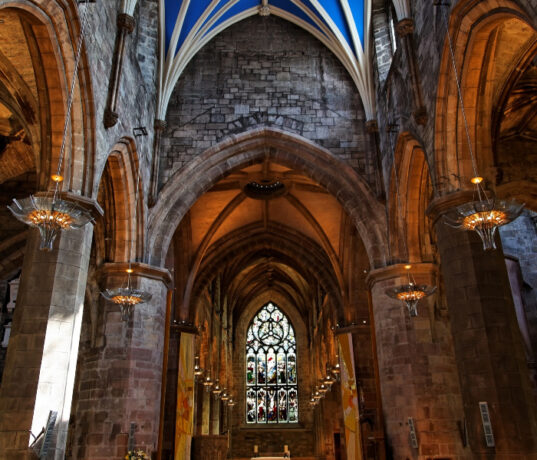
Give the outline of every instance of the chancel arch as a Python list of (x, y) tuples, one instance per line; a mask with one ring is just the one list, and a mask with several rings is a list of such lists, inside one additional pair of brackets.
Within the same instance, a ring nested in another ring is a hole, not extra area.
[[(159, 203), (153, 208), (149, 217), (148, 242), (153, 262), (163, 259), (175, 229), (189, 208), (199, 197), (220, 179), (233, 170), (260, 161), (267, 156), (282, 164), (303, 171), (340, 201), (347, 213), (351, 216), (363, 239), (372, 264), (382, 264), (381, 248), (385, 246), (385, 238), (381, 229), (384, 219), (378, 202), (367, 185), (346, 165), (328, 151), (297, 135), (272, 128), (257, 128), (242, 134), (232, 136), (206, 151), (173, 176), (163, 188), (159, 196)], [(191, 174), (196, 169), (196, 175)]]

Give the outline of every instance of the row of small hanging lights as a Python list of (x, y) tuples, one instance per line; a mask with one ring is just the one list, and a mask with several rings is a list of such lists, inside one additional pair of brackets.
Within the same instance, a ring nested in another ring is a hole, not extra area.
[[(80, 229), (93, 220), (90, 211), (74, 202), (61, 199), (61, 189), (64, 179), (62, 175), (62, 167), (64, 163), (68, 129), (71, 121), (71, 114), (77, 78), (86, 28), (88, 20), (88, 0), (84, 1), (85, 8), (78, 42), (71, 86), (67, 102), (67, 109), (62, 140), (56, 173), (50, 177), (55, 184), (53, 194), (48, 193), (43, 196), (30, 196), (21, 200), (13, 199), (13, 204), (7, 207), (18, 220), (30, 226), (38, 229), (40, 233), (40, 250), (47, 251), (52, 251), (54, 242), (58, 234), (62, 230)], [(135, 306), (149, 301), (152, 297), (150, 293), (134, 288), (131, 281), (131, 276), (134, 271), (132, 267), (132, 261), (129, 257), (126, 283), (123, 287), (103, 291), (102, 295), (108, 300), (119, 305), (122, 318), (125, 322), (130, 318)], [(134, 212), (134, 222), (136, 222), (140, 175), (137, 170)], [(131, 250), (134, 244), (134, 235), (131, 240)], [(131, 257), (134, 257), (134, 251), (131, 251)]]
[(336, 357), (336, 364), (333, 366), (327, 363), (326, 368), (326, 372), (325, 376), (319, 379), (318, 383), (312, 391), (309, 402), (311, 406), (316, 407), (320, 402), (320, 400), (324, 398), (329, 391), (331, 391), (333, 384), (337, 381), (339, 381), (341, 371), (338, 357)]
[(235, 405), (235, 401), (232, 394), (228, 392), (227, 387), (221, 388), (218, 378), (213, 381), (210, 374), (210, 371), (202, 368), (200, 364), (200, 357), (195, 355), (194, 366), (194, 374), (196, 381), (201, 382), (204, 387), (206, 391), (211, 393), (215, 399), (219, 399), (227, 405), (231, 407)]

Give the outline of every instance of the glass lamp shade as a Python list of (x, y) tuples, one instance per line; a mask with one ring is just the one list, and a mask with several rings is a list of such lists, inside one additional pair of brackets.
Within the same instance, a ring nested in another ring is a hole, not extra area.
[(203, 383), (203, 384), (207, 392), (210, 392), (213, 385), (213, 382), (209, 374), (204, 378)]
[(513, 200), (502, 200), (492, 199), (488, 200), (474, 201), (457, 206), (452, 212), (446, 214), (445, 219), (447, 224), (453, 227), (476, 232), (480, 237), (482, 241), (484, 250), (491, 250), (496, 249), (494, 238), (497, 228), (514, 220), (521, 214), (524, 206)]
[(199, 356), (195, 356), (194, 375), (196, 378), (200, 378), (204, 373), (204, 370), (201, 368), (200, 363), (200, 358)]
[(41, 239), (40, 250), (48, 251), (52, 251), (54, 241), (60, 230), (79, 229), (88, 223), (93, 220), (90, 212), (77, 204), (73, 202), (46, 196), (38, 197), (32, 195), (21, 200), (13, 199), (13, 204), (7, 207), (18, 220), (28, 225), (39, 229)]
[(141, 304), (149, 301), (152, 297), (152, 295), (146, 292), (135, 289), (129, 286), (128, 287), (113, 289), (111, 290), (107, 289), (101, 293), (106, 299), (120, 306), (121, 315), (123, 320), (127, 321), (131, 316), (135, 305)]
[(219, 380), (217, 378), (212, 389), (212, 393), (215, 398), (217, 398), (221, 396), (222, 390), (219, 384)]
[(417, 305), (419, 300), (428, 296), (435, 292), (436, 287), (433, 287), (425, 285), (418, 285), (411, 282), (411, 283), (388, 289), (385, 291), (388, 296), (395, 299), (401, 300), (407, 307), (411, 316), (417, 316)]

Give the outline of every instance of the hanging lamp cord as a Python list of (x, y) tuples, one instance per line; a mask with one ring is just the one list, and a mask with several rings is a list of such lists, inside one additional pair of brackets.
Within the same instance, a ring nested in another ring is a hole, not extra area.
[[(62, 167), (65, 154), (67, 133), (71, 118), (71, 113), (73, 102), (76, 83), (81, 56), (81, 52), (85, 35), (85, 31), (88, 20), (88, 12), (89, 8), (88, 4), (88, 0), (85, 0), (84, 4), (85, 8), (84, 14), (82, 20), (81, 30), (77, 45), (76, 55), (71, 86), (67, 103), (67, 109), (63, 132), (62, 141), (58, 161), (57, 176), (61, 176)], [(61, 181), (57, 181), (55, 187), (53, 201), (55, 204), (58, 194)]]
[[(459, 101), (463, 118), (463, 122), (470, 156), (474, 177), (479, 177), (478, 168), (471, 141), (469, 126), (466, 114), (460, 81), (459, 74), (457, 69), (452, 39), (450, 34), (448, 17), (444, 8), (443, 8), (446, 4), (440, 2), (435, 5), (442, 9), (443, 18), (446, 24), (446, 30), (451, 61), (456, 83), (458, 96)], [(480, 183), (475, 183), (478, 194), (479, 201), (483, 201), (483, 196), (488, 203), (490, 201)]]

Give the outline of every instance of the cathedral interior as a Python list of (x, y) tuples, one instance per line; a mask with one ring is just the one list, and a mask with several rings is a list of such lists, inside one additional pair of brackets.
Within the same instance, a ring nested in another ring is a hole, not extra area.
[(537, 1), (521, 0), (0, 0), (0, 460), (71, 459), (235, 460), (289, 458), (304, 460), (395, 460), (537, 459)]

